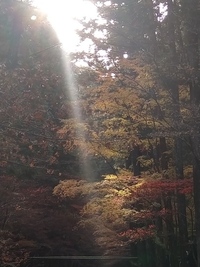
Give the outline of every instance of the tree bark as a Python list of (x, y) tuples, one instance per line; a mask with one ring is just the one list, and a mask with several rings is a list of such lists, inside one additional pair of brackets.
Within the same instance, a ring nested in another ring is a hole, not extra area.
[[(172, 0), (168, 0), (168, 17), (169, 23), (168, 21), (169, 37), (169, 46), (171, 51), (172, 67), (172, 72), (175, 76), (171, 83), (171, 89), (172, 101), (174, 109), (174, 122), (175, 120), (174, 129), (178, 128), (181, 120), (180, 104), (179, 99), (179, 88), (178, 79), (176, 76), (176, 70), (179, 63), (179, 59), (178, 59), (176, 50), (175, 25), (175, 18), (174, 13), (175, 15), (174, 3)], [(187, 258), (186, 251), (188, 240), (187, 224), (186, 209), (186, 200), (184, 194), (178, 193), (177, 196), (178, 221), (179, 228), (179, 232), (180, 252), (181, 267), (185, 267), (187, 266), (186, 262)], [(175, 165), (176, 179), (181, 180), (179, 179), (184, 179), (183, 171), (182, 144), (182, 140), (179, 132), (175, 133), (174, 141), (175, 149), (174, 148)]]
[(200, 95), (200, 81), (199, 60), (199, 56), (200, 28), (199, 30), (200, 22), (200, 0), (192, 0), (188, 1), (186, 0), (182, 0), (182, 9), (184, 25), (184, 38), (187, 54), (188, 65), (190, 66), (192, 71), (191, 76), (189, 81), (190, 91), (191, 108), (192, 114), (195, 119), (193, 133), (191, 137), (192, 147), (194, 157), (193, 172), (194, 196), (195, 218), (196, 237), (197, 249), (197, 266), (200, 267), (200, 193), (199, 195), (200, 187), (200, 140), (199, 133), (200, 127), (199, 123), (197, 119), (199, 117)]
[(174, 225), (173, 220), (172, 209), (171, 196), (166, 196), (164, 200), (165, 205), (165, 209), (168, 210), (168, 214), (166, 217), (166, 226), (168, 238), (167, 242), (169, 254), (170, 264), (171, 267), (177, 267), (178, 265), (177, 248), (177, 240), (174, 231)]

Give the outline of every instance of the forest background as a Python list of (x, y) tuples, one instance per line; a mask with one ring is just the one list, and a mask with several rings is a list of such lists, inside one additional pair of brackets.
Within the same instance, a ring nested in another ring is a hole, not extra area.
[[(108, 262), (112, 266), (183, 266), (200, 266), (200, 146), (199, 129), (200, 80), (199, 69), (200, 6), (197, 0), (131, 0), (93, 1), (102, 20), (81, 20), (82, 29), (79, 33), (82, 40), (89, 39), (93, 41), (92, 52), (80, 52), (68, 54), (61, 49), (60, 42), (45, 15), (31, 5), (31, 1), (0, 0), (0, 116), (1, 120), (0, 137), (1, 146), (0, 167), (1, 192), (0, 197), (0, 244), (1, 266), (27, 266), (27, 260), (34, 256), (118, 255), (135, 257), (135, 262)], [(34, 11), (37, 19), (31, 20)]]

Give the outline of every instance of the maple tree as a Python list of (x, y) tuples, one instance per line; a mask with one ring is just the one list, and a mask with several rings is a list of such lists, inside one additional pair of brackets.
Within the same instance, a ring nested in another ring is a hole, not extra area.
[[(128, 156), (138, 144), (141, 154), (136, 156), (143, 166), (154, 169), (161, 170), (160, 164), (164, 165), (164, 156), (158, 155), (156, 159), (152, 148), (159, 142), (156, 134), (161, 131), (169, 131), (168, 119), (169, 113), (163, 120), (162, 116), (157, 119), (155, 115), (163, 105), (170, 105), (170, 101), (166, 94), (161, 89), (159, 94), (156, 98), (149, 99), (149, 95), (154, 93), (154, 89), (150, 90), (148, 86), (155, 86), (155, 81), (148, 71), (149, 66), (144, 65), (143, 61), (138, 58), (134, 60), (120, 60), (111, 68), (105, 74), (103, 69), (93, 70), (86, 69), (83, 73), (87, 78), (88, 85), (85, 85), (85, 81), (80, 77), (76, 78), (80, 87), (77, 101), (81, 115), (81, 121), (74, 121), (73, 118), (66, 120), (62, 129), (57, 132), (60, 138), (68, 140), (65, 146), (66, 150), (72, 150), (78, 148), (83, 151), (83, 155), (91, 155), (105, 159), (107, 162), (112, 164), (118, 162), (119, 165), (124, 165), (124, 158)], [(132, 76), (133, 72), (135, 76), (133, 80)], [(167, 99), (163, 102), (163, 97)], [(151, 138), (153, 133), (155, 138)], [(81, 74), (79, 70), (78, 74)]]
[[(22, 266), (28, 261), (31, 256), (48, 256), (69, 254), (73, 255), (77, 254), (80, 249), (77, 244), (79, 243), (80, 235), (77, 231), (76, 226), (79, 216), (75, 209), (69, 202), (67, 205), (60, 202), (57, 198), (52, 195), (52, 186), (48, 185), (38, 185), (38, 182), (34, 181), (19, 181), (15, 176), (4, 176), (6, 175), (0, 177), (1, 185), (1, 192), (0, 205), (1, 209), (0, 224), (0, 253), (2, 266), (12, 264), (16, 266)], [(84, 238), (85, 233), (83, 231), (81, 235)], [(58, 227), (58, 221), (59, 223), (59, 230)]]
[[(170, 244), (171, 233), (168, 228), (167, 220), (170, 219), (170, 223), (178, 232), (177, 215), (178, 217), (177, 206), (177, 192), (183, 193), (189, 201), (192, 197), (192, 179), (188, 179), (180, 181), (173, 181), (162, 179), (150, 179), (147, 177), (139, 178), (135, 178), (128, 173), (123, 173), (118, 177), (113, 175), (109, 175), (99, 182), (87, 182), (83, 180), (61, 181), (59, 185), (55, 187), (54, 192), (59, 198), (77, 203), (82, 204), (79, 208), (81, 216), (79, 227), (89, 228), (92, 231), (97, 245), (104, 255), (119, 255), (117, 254), (127, 255), (130, 243), (135, 244), (134, 253), (140, 261), (139, 245), (143, 244), (147, 246), (148, 242), (153, 241), (152, 243), (154, 254), (159, 251), (163, 251), (172, 257), (171, 253), (176, 253), (171, 251)], [(192, 225), (190, 231), (194, 231), (193, 212), (187, 217), (191, 216), (190, 220)], [(174, 204), (172, 209), (169, 209), (167, 203), (170, 198)], [(158, 226), (159, 220), (162, 226), (160, 229)], [(192, 207), (192, 202), (190, 202), (189, 209)], [(157, 202), (159, 198), (162, 202)]]
[[(29, 19), (29, 23), (23, 36), (23, 40), (19, 46), (15, 56), (18, 60), (17, 67), (12, 66), (2, 63), (0, 74), (1, 78), (1, 119), (2, 123), (1, 134), (2, 151), (1, 156), (1, 164), (5, 170), (5, 165), (19, 176), (23, 175), (31, 177), (41, 174), (46, 175), (52, 174), (55, 170), (58, 159), (62, 153), (62, 142), (57, 141), (56, 132), (60, 125), (60, 120), (71, 112), (67, 105), (67, 99), (66, 84), (64, 80), (64, 75), (61, 62), (62, 62), (63, 55), (59, 47), (52, 49), (49, 56), (49, 50), (44, 49), (59, 42), (47, 19), (41, 14), (38, 15), (38, 20), (34, 21), (30, 19), (31, 15), (35, 9), (31, 11), (31, 7), (27, 3), (26, 18)], [(13, 8), (13, 3), (7, 3), (4, 14), (7, 21), (11, 15), (9, 10)], [(10, 43), (9, 35), (6, 41), (6, 37), (2, 40)], [(41, 38), (41, 33), (46, 35), (48, 38)]]
[[(75, 156), (63, 152), (62, 140), (58, 140), (56, 133), (61, 124), (61, 119), (69, 116), (71, 112), (68, 104), (69, 100), (66, 90), (66, 84), (62, 67), (63, 52), (57, 47), (58, 40), (46, 17), (24, 2), (14, 1), (2, 1), (0, 5), (2, 14), (1, 28), (5, 31), (0, 41), (2, 45), (0, 50), (1, 58), (0, 80), (1, 86), (0, 116), (1, 120), (0, 140), (1, 146), (0, 166), (1, 170), (0, 180), (1, 184), (1, 196), (0, 201), (1, 205), (0, 228), (0, 244), (1, 266), (9, 265), (22, 266), (30, 256), (57, 255), (66, 253), (77, 254), (77, 249), (74, 244), (78, 244), (79, 237), (73, 229), (76, 224), (77, 218), (73, 209), (69, 204), (69, 209), (64, 208), (52, 194), (52, 185), (57, 184), (63, 172), (70, 173)], [(20, 43), (14, 47), (12, 30), (12, 26), (15, 27), (13, 12), (23, 9), (23, 39), (20, 33)], [(33, 12), (39, 16), (35, 22), (30, 19)], [(9, 52), (9, 45), (13, 49), (13, 53)], [(59, 219), (59, 232), (57, 225)], [(58, 160), (63, 160), (62, 165)], [(71, 236), (67, 241), (66, 236)], [(40, 37), (44, 34), (46, 38)]]
[[(83, 94), (80, 98), (80, 104), (83, 111), (83, 122), (79, 124), (83, 133), (73, 145), (81, 147), (85, 152), (102, 155), (108, 159), (120, 157), (120, 153), (127, 157), (129, 141), (135, 146), (133, 139), (151, 152), (146, 159), (154, 164), (154, 170), (168, 176), (172, 179), (172, 172), (178, 181), (184, 179), (184, 169), (189, 161), (192, 165), (192, 156), (195, 161), (193, 178), (196, 185), (194, 192), (198, 255), (200, 255), (199, 235), (198, 180), (198, 161), (199, 156), (198, 145), (198, 121), (194, 121), (193, 117), (198, 118), (198, 49), (198, 42), (199, 34), (197, 29), (199, 25), (198, 14), (199, 10), (197, 1), (193, 2), (193, 8), (189, 8), (187, 1), (170, 1), (94, 1), (104, 21), (101, 23), (97, 20), (83, 22), (82, 38), (90, 38), (94, 43), (95, 54), (87, 54), (84, 58), (88, 64), (97, 74), (99, 78), (90, 86), (82, 90)], [(181, 259), (181, 266), (186, 266), (186, 253), (188, 241), (188, 235), (186, 207), (186, 200), (184, 192), (176, 192), (179, 235), (179, 250), (171, 261), (172, 266), (177, 266), (179, 254)], [(169, 226), (174, 219), (170, 216), (167, 224), (171, 231), (171, 244), (174, 244), (175, 236), (174, 227)], [(169, 196), (166, 206), (171, 210), (173, 199)], [(72, 121), (66, 121), (66, 128), (73, 127)], [(137, 153), (136, 159), (142, 163), (141, 154)], [(104, 33), (102, 38), (97, 37), (97, 31)], [(187, 159), (183, 156), (185, 152), (190, 154)], [(142, 65), (143, 69), (138, 70), (138, 65)], [(60, 134), (66, 134), (65, 128)], [(194, 23), (195, 31), (191, 30)]]

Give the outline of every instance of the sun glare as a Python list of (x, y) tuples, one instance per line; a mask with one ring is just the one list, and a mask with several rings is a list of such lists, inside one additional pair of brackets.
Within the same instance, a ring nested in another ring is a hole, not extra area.
[(79, 43), (79, 38), (77, 34), (76, 35), (76, 30), (81, 29), (81, 26), (77, 19), (86, 18), (86, 19), (93, 18), (97, 16), (97, 12), (96, 8), (90, 1), (82, 0), (75, 0), (71, 1), (63, 0), (34, 0), (34, 5), (40, 9), (47, 14), (49, 20), (57, 34), (59, 39), (63, 45), (63, 49), (67, 51), (75, 51)]

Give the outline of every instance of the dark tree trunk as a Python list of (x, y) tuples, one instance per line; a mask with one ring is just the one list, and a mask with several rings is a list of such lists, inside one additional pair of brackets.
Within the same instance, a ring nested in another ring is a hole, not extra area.
[(140, 161), (139, 162), (138, 157), (142, 154), (140, 153), (140, 149), (139, 145), (136, 145), (133, 150), (132, 152), (132, 156), (133, 168), (134, 176), (139, 176), (141, 174), (141, 170)]
[[(180, 266), (183, 267), (187, 266), (186, 263), (187, 255), (186, 253), (188, 241), (187, 219), (186, 212), (186, 199), (184, 194), (178, 193), (177, 194), (177, 200), (178, 218), (179, 234), (180, 254), (180, 260), (181, 258)], [(183, 171), (182, 152), (182, 139), (181, 141), (179, 137), (175, 139), (175, 143), (176, 169), (176, 175), (177, 179), (184, 179)]]
[(173, 267), (177, 267), (178, 265), (177, 241), (176, 236), (174, 232), (174, 225), (173, 220), (172, 209), (171, 196), (167, 196), (164, 201), (165, 203), (165, 209), (169, 211), (167, 216), (166, 217), (166, 226), (168, 238), (167, 237), (167, 242), (169, 254), (170, 266)]
[(137, 247), (138, 261), (139, 266), (144, 267), (148, 266), (147, 261), (147, 256), (146, 245), (146, 241), (141, 241), (137, 243)]
[(200, 191), (199, 193), (200, 187), (200, 163), (199, 161), (194, 164), (193, 176), (194, 182), (194, 197), (195, 215), (195, 221), (196, 235), (197, 253), (197, 257), (198, 267), (200, 266)]
[[(159, 267), (165, 267), (166, 265), (166, 256), (165, 254), (166, 252), (163, 246), (161, 245), (164, 245), (163, 232), (163, 222), (161, 216), (157, 217), (155, 223), (157, 231), (157, 234), (159, 241), (160, 244), (157, 244), (155, 250), (156, 248), (156, 266)], [(167, 170), (168, 168), (168, 161), (165, 155), (164, 154), (167, 150), (166, 138), (165, 137), (161, 137), (159, 141), (160, 141), (159, 145), (157, 146), (159, 158), (160, 158), (160, 163), (162, 171)], [(162, 202), (160, 198), (159, 198), (155, 201), (161, 206), (154, 207), (154, 210), (158, 212), (161, 211), (162, 207)], [(168, 230), (170, 228), (169, 224), (168, 226)]]
[[(200, 267), (200, 192), (200, 142), (200, 138), (197, 133), (198, 132), (194, 131), (194, 136), (191, 136), (192, 143), (193, 157), (194, 155), (193, 166), (193, 180), (194, 198), (195, 218), (196, 237), (197, 253), (197, 266)], [(200, 102), (199, 92), (200, 86), (194, 86), (192, 89), (193, 94), (191, 96), (192, 104), (194, 112), (194, 116), (198, 116), (197, 110), (196, 110)], [(197, 129), (200, 129), (200, 125), (195, 125)], [(198, 92), (197, 93), (197, 94), (194, 93)]]
[[(163, 244), (164, 246), (163, 231), (163, 224), (161, 216), (157, 217), (155, 222), (157, 233), (157, 237), (159, 242), (155, 244), (155, 254), (156, 262), (155, 266), (160, 267), (165, 267), (165, 250)], [(160, 204), (160, 207), (154, 207), (155, 212), (156, 211), (160, 211), (162, 207), (161, 204), (161, 200), (159, 199), (158, 198), (156, 202)]]
[(164, 137), (160, 137), (160, 149), (161, 155), (160, 159), (161, 169), (163, 170), (167, 170), (168, 168), (168, 161), (167, 157), (165, 153), (167, 151), (166, 138)]
[[(169, 83), (171, 91), (172, 101), (173, 106), (174, 110), (173, 112), (174, 122), (174, 129), (178, 129), (181, 119), (180, 105), (179, 94), (179, 88), (178, 79), (176, 76), (176, 68), (179, 63), (179, 59), (177, 55), (176, 47), (175, 26), (176, 26), (175, 9), (174, 3), (172, 0), (168, 0), (168, 16), (169, 22), (168, 20), (169, 38), (169, 44), (171, 52), (171, 56), (172, 64), (171, 70), (174, 75)], [(179, 246), (180, 255), (181, 267), (187, 267), (186, 260), (187, 256), (186, 251), (188, 239), (187, 227), (186, 206), (186, 202), (185, 195), (178, 193), (177, 196), (178, 219), (179, 233), (179, 238), (180, 248)], [(176, 179), (184, 179), (183, 170), (182, 144), (182, 140), (179, 132), (175, 132), (174, 143), (175, 146), (174, 151), (175, 165)]]
[(191, 109), (193, 112), (194, 124), (193, 133), (195, 133), (191, 137), (192, 143), (192, 147), (194, 158), (193, 173), (194, 195), (195, 219), (196, 232), (197, 252), (197, 266), (200, 267), (200, 192), (200, 139), (199, 134), (200, 126), (197, 120), (195, 119), (199, 117), (200, 93), (200, 79), (199, 62), (199, 58), (200, 24), (200, 0), (192, 0), (188, 1), (186, 0), (182, 0), (182, 12), (184, 15), (183, 19), (184, 25), (184, 39), (186, 47), (187, 56), (188, 64), (191, 68), (192, 72), (190, 76), (190, 82), (189, 80), (190, 90)]
[(146, 241), (147, 258), (147, 266), (150, 267), (155, 267), (156, 265), (156, 261), (155, 246), (154, 242), (150, 239), (149, 239), (147, 240)]
[(133, 172), (134, 176), (139, 176), (141, 173), (141, 167), (140, 163), (138, 159), (139, 156), (141, 156), (140, 148), (139, 145), (135, 145), (129, 155), (128, 159), (126, 161), (126, 166), (127, 170), (132, 164)]

